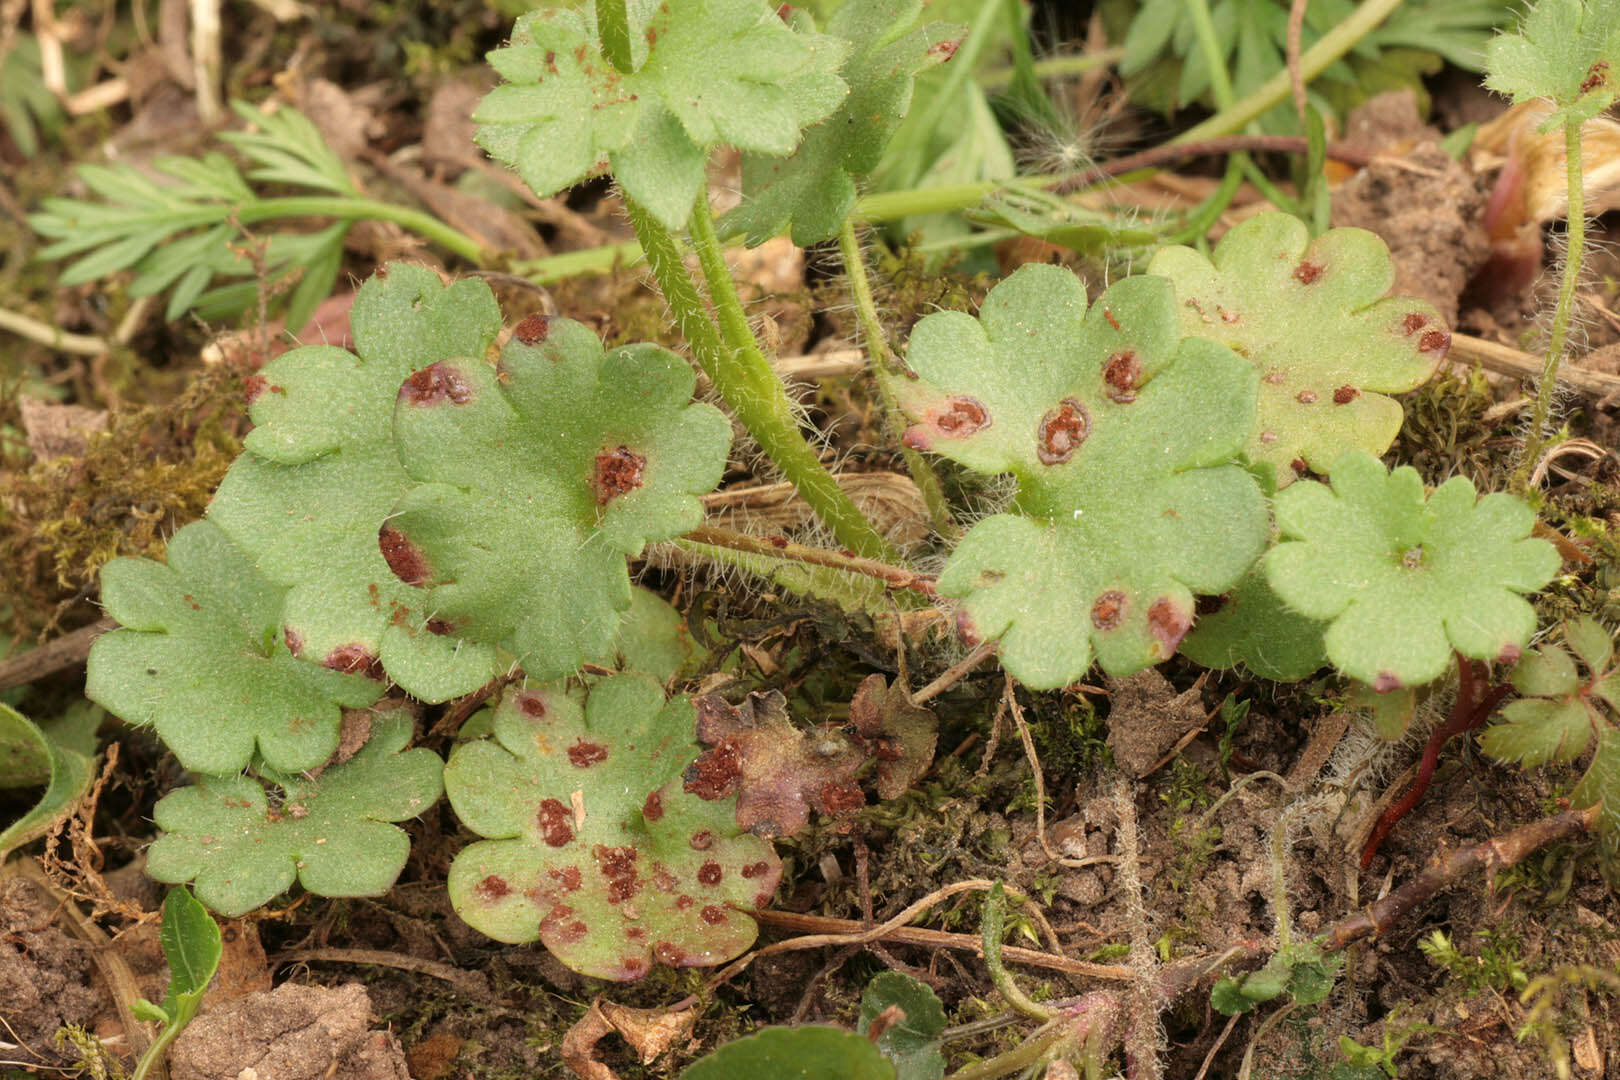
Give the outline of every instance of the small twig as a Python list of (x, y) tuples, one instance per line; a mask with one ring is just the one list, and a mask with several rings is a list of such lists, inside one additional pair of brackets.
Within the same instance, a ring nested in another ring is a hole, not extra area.
[(1438, 854), (1416, 877), (1354, 915), (1339, 922), (1315, 940), (1325, 949), (1339, 950), (1356, 941), (1384, 934), (1392, 925), (1441, 892), (1456, 885), (1462, 878), (1481, 868), (1493, 875), (1514, 865), (1545, 846), (1581, 835), (1596, 828), (1601, 812), (1601, 805), (1582, 810), (1569, 811), (1537, 821), (1457, 851)]
[(1217, 1054), (1233, 1031), (1243, 1013), (1236, 1013), (1231, 1016), (1220, 1034), (1206, 1056), (1199, 1071), (1195, 1076), (1193, 1080), (1204, 1080)]
[[(772, 910), (761, 910), (749, 913), (763, 924), (815, 933), (815, 938), (795, 938), (759, 950), (759, 954), (847, 943), (867, 944), (867, 935), (878, 934), (868, 940), (933, 949), (942, 949), (977, 954), (982, 950), (978, 936), (911, 926), (891, 926), (893, 920), (867, 930), (858, 921)], [(1078, 976), (1128, 982), (1133, 976), (1128, 967), (1083, 961), (1056, 954), (1009, 945), (1002, 948), (1003, 957), (1006, 961)], [(969, 882), (970, 887), (987, 888), (990, 882)], [(725, 972), (726, 979), (736, 972)], [(718, 976), (712, 982), (725, 981)]]
[(322, 962), (379, 966), (432, 977), (447, 983), (465, 996), (482, 1001), (493, 1000), (486, 977), (480, 972), (463, 970), (450, 964), (382, 950), (347, 948), (307, 948), (290, 950), (276, 954), (273, 966), (302, 962)]
[(996, 651), (996, 644), (993, 640), (979, 643), (968, 655), (937, 678), (920, 689), (911, 696), (911, 704), (920, 705), (939, 695), (954, 685)]
[(30, 683), (84, 663), (92, 644), (99, 636), (118, 625), (113, 619), (102, 619), (0, 663), (0, 691)]
[[(1484, 339), (1453, 333), (1448, 358), (1451, 363), (1471, 364), (1476, 363), (1486, 370), (1527, 380), (1540, 378), (1543, 362), (1542, 358)], [(1594, 370), (1565, 366), (1560, 369), (1557, 376), (1559, 384), (1599, 399), (1620, 398), (1620, 377)]]
[[(1063, 195), (1093, 184), (1099, 179), (1115, 177), (1140, 170), (1162, 166), (1193, 157), (1224, 155), (1237, 152), (1268, 152), (1301, 154), (1308, 152), (1308, 139), (1296, 136), (1256, 135), (1229, 135), (1199, 141), (1164, 145), (1109, 161), (1078, 172), (1050, 189), (1054, 194)], [(1374, 156), (1363, 149), (1333, 143), (1327, 147), (1327, 157), (1358, 168), (1371, 164)]]
[(703, 525), (686, 534), (687, 540), (754, 554), (784, 559), (875, 578), (884, 581), (890, 588), (911, 589), (928, 596), (935, 596), (934, 577), (876, 560), (786, 541), (773, 541), (710, 525)]
[(0, 308), (0, 329), (6, 330), (42, 345), (64, 352), (90, 356), (102, 355), (110, 351), (110, 346), (101, 338), (67, 332), (26, 315)]

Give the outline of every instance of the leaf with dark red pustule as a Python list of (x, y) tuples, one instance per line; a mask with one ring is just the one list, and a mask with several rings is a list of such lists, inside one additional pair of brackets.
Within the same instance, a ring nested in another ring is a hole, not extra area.
[(196, 785), (173, 791), (158, 802), (152, 815), (163, 834), (147, 851), (145, 871), (156, 880), (172, 883), (192, 882), (198, 898), (218, 913), (234, 918), (267, 903), (299, 881), (310, 893), (332, 897), (377, 896), (387, 891), (404, 867), (410, 848), (408, 835), (394, 824), (418, 816), (435, 804), (441, 793), (442, 761), (428, 748), (406, 749), (414, 725), (408, 709), (402, 706), (377, 710), (368, 739), (351, 758), (311, 776), (261, 770), (265, 780), (279, 789), (271, 800), (262, 781), (254, 776), (203, 777)]
[(805, 730), (793, 726), (782, 694), (753, 693), (738, 707), (713, 694), (697, 698), (697, 737), (709, 747), (684, 773), (684, 791), (706, 800), (736, 797), (736, 824), (759, 836), (775, 837), (792, 835), (808, 824), (810, 809), (834, 817), (865, 805), (865, 797), (855, 778), (869, 753), (832, 725)]
[(885, 800), (899, 798), (932, 764), (938, 734), (938, 722), (931, 710), (912, 704), (908, 691), (899, 683), (889, 686), (882, 674), (872, 674), (862, 681), (850, 703), (850, 719), (857, 739), (877, 764), (877, 796)]
[(463, 824), (485, 838), (458, 852), (449, 873), (449, 895), (459, 915), (482, 933), (508, 943), (540, 940), (568, 967), (594, 977), (629, 981), (647, 973), (655, 962), (679, 967), (721, 964), (752, 945), (758, 929), (742, 909), (768, 904), (781, 875), (781, 865), (768, 841), (744, 833), (735, 822), (734, 798), (703, 799), (684, 790), (682, 772), (696, 754), (693, 706), (684, 696), (667, 701), (657, 685), (643, 676), (617, 676), (597, 683), (585, 694), (556, 684), (507, 690), (489, 718), (493, 736), (456, 747), (445, 772), (446, 791)]
[[(436, 362), (455, 356), (482, 356), (501, 328), (500, 314), (487, 284), (467, 280), (446, 286), (426, 267), (394, 263), (358, 290), (351, 318), (357, 354), (327, 346), (297, 348), (272, 361), (264, 370), (280, 392), (260, 394), (251, 405), (254, 428), (210, 506), (209, 517), (254, 557), (258, 570), (289, 589), (282, 622), (301, 639), (306, 657), (328, 656), (341, 647), (362, 650), (377, 658), (389, 677), (420, 699), (437, 702), (476, 689), (496, 673), (494, 649), (435, 632), (432, 625), (450, 626), (425, 604), (426, 594), (410, 585), (425, 584), (431, 572), (424, 557), (386, 524), (387, 514), (411, 483), (396, 455), (392, 434), (393, 411), (403, 383), (416, 372), (445, 370)], [(446, 385), (442, 393), (461, 395), (464, 390)]]
[(184, 527), (169, 541), (166, 565), (147, 559), (119, 558), (102, 570), (102, 600), (106, 611), (124, 627), (101, 636), (92, 647), (87, 666), (86, 695), (129, 723), (151, 724), (187, 770), (224, 775), (246, 768), (257, 753), (274, 768), (292, 772), (319, 767), (338, 745), (342, 708), (367, 706), (383, 692), (377, 681), (349, 671), (370, 668), (360, 651), (342, 654), (336, 664), (321, 665), (328, 657), (296, 658), (279, 624), (286, 591), (263, 578), (246, 555), (215, 525), (205, 520)]
[(1371, 232), (1350, 228), (1333, 229), (1312, 241), (1300, 220), (1289, 214), (1265, 213), (1249, 219), (1226, 234), (1210, 259), (1188, 247), (1161, 248), (1147, 270), (1174, 280), (1183, 332), (1223, 343), (1246, 357), (1261, 375), (1257, 416), (1244, 451), (1252, 462), (1270, 465), (1281, 488), (1299, 476), (1296, 461), (1321, 474), (1351, 448), (1381, 455), (1393, 441), (1402, 421), (1402, 406), (1387, 395), (1413, 389), (1429, 379), (1449, 350), (1451, 334), (1431, 304), (1411, 297), (1384, 297), (1394, 282), (1394, 269), (1384, 242)]
[(1079, 680), (1096, 659), (1110, 674), (1125, 675), (1172, 656), (1192, 624), (1195, 593), (1222, 592), (1234, 586), (1264, 548), (1268, 530), (1264, 503), (1255, 477), (1232, 463), (1252, 427), (1258, 376), (1241, 357), (1209, 341), (1182, 338), (1170, 282), (1152, 277), (1129, 278), (1111, 287), (1088, 309), (1085, 291), (1073, 272), (1052, 266), (1028, 265), (990, 290), (976, 319), (956, 311), (929, 315), (916, 326), (907, 359), (920, 378), (896, 386), (903, 407), (914, 420), (905, 440), (985, 473), (1010, 472), (1019, 482), (1013, 511), (982, 519), (961, 541), (938, 581), (941, 594), (963, 599), (958, 621), (983, 639), (999, 639), (998, 655), (1009, 671), (1033, 688), (1057, 687)]
[(468, 640), (510, 648), (531, 678), (557, 678), (608, 652), (631, 593), (625, 557), (639, 555), (646, 542), (678, 536), (702, 521), (700, 496), (713, 488), (723, 472), (730, 438), (729, 422), (712, 406), (691, 402), (694, 378), (690, 365), (658, 346), (634, 345), (606, 352), (593, 332), (578, 322), (559, 318), (547, 321), (544, 334), (512, 339), (495, 368), (478, 356), (443, 360), (395, 405), (395, 440), (406, 471), (420, 483), (402, 496), (388, 517), (383, 543), (395, 571), (428, 590), (417, 602)]
[(1427, 495), (1418, 473), (1408, 466), (1389, 471), (1373, 456), (1355, 450), (1333, 464), (1332, 486), (1302, 480), (1277, 495), (1274, 514), (1283, 540), (1266, 555), (1264, 566), (1269, 585), (1284, 604), (1305, 617), (1328, 623), (1323, 637), (1327, 658), (1342, 672), (1379, 690), (1418, 686), (1440, 677), (1450, 668), (1453, 652), (1494, 663), (1510, 648), (1523, 649), (1536, 629), (1535, 611), (1522, 595), (1538, 591), (1557, 573), (1561, 561), (1552, 543), (1530, 536), (1536, 515), (1522, 500), (1502, 492), (1479, 496), (1469, 479), (1455, 476)]

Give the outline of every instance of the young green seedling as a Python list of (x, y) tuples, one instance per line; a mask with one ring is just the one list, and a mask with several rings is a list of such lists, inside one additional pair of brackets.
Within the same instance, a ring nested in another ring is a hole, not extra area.
[(1246, 357), (1260, 374), (1259, 405), (1244, 451), (1251, 462), (1270, 465), (1281, 488), (1307, 469), (1324, 474), (1343, 453), (1354, 448), (1381, 455), (1393, 441), (1404, 417), (1400, 404), (1383, 395), (1412, 389), (1427, 381), (1449, 350), (1451, 335), (1430, 304), (1410, 298), (1384, 298), (1394, 281), (1394, 269), (1383, 241), (1363, 229), (1334, 229), (1312, 241), (1304, 224), (1290, 214), (1266, 213), (1244, 222), (1223, 237), (1211, 260), (1186, 246), (1161, 249), (1149, 264), (1149, 271), (1174, 280), (1183, 333), (1222, 342)]
[(631, 594), (625, 557), (639, 555), (647, 542), (677, 537), (702, 522), (701, 495), (711, 490), (723, 475), (731, 428), (718, 409), (691, 401), (695, 379), (689, 364), (656, 345), (633, 345), (606, 352), (592, 330), (570, 320), (533, 317), (520, 324), (494, 368), (479, 356), (440, 360), (408, 377), (399, 391), (394, 414), (395, 444), (406, 473), (419, 482), (396, 501), (379, 536), (383, 556), (400, 580), (424, 590), (422, 605), (454, 635), (510, 648), (531, 678), (559, 677), (608, 650)]
[(501, 329), (501, 313), (487, 284), (472, 279), (446, 286), (426, 267), (392, 262), (358, 289), (350, 316), (355, 352), (331, 346), (310, 346), (287, 352), (247, 380), (251, 417), (256, 425), (211, 503), (208, 517), (254, 558), (257, 571), (288, 589), (280, 619), (295, 654), (316, 660), (347, 655), (364, 666), (376, 660), (391, 679), (419, 699), (434, 703), (475, 689), (493, 677), (498, 663), (494, 647), (460, 640), (426, 604), (423, 592), (402, 582), (390, 569), (377, 542), (394, 505), (413, 484), (395, 449), (392, 416), (401, 384), (414, 372), (451, 357), (483, 357)]
[(1521, 462), (1514, 476), (1515, 487), (1521, 489), (1539, 459), (1552, 403), (1557, 372), (1564, 355), (1582, 263), (1585, 227), (1583, 185), (1582, 124), (1606, 111), (1620, 95), (1620, 39), (1620, 4), (1610, 0), (1537, 0), (1517, 33), (1500, 35), (1486, 47), (1487, 87), (1508, 96), (1515, 102), (1549, 98), (1555, 109), (1539, 128), (1544, 132), (1562, 128), (1564, 134), (1568, 201), (1566, 247), (1562, 278), (1542, 375)]
[(1530, 537), (1535, 515), (1522, 501), (1505, 493), (1480, 496), (1467, 478), (1454, 477), (1426, 496), (1417, 471), (1405, 466), (1389, 472), (1369, 454), (1352, 451), (1333, 465), (1332, 487), (1312, 481), (1298, 483), (1278, 495), (1274, 509), (1283, 540), (1265, 558), (1268, 583), (1283, 602), (1306, 617), (1330, 622), (1324, 640), (1328, 658), (1342, 672), (1383, 692), (1423, 684), (1442, 676), (1450, 665), (1453, 651), (1474, 659), (1513, 663), (1536, 629), (1534, 610), (1521, 595), (1541, 589), (1558, 571), (1559, 557), (1551, 542)]
[(1269, 526), (1256, 479), (1232, 462), (1252, 429), (1258, 374), (1248, 362), (1215, 342), (1182, 337), (1171, 283), (1160, 277), (1129, 278), (1108, 289), (1088, 311), (1084, 289), (1071, 271), (1033, 264), (1016, 272), (988, 293), (977, 319), (957, 311), (929, 315), (913, 331), (907, 360), (921, 378), (899, 385), (902, 406), (915, 420), (905, 439), (983, 473), (1012, 473), (1019, 489), (1011, 510), (979, 521), (953, 553), (937, 585), (942, 595), (963, 598), (958, 622), (970, 639), (999, 639), (1001, 661), (1019, 680), (1036, 689), (1078, 681), (1096, 658), (1110, 674), (1126, 675), (1172, 656), (1193, 622), (1193, 593), (1216, 593), (1235, 586), (1264, 548)]
[(118, 558), (104, 566), (100, 580), (104, 607), (123, 627), (99, 637), (90, 651), (85, 695), (129, 723), (151, 724), (187, 770), (223, 775), (247, 768), (256, 750), (270, 767), (290, 774), (322, 765), (338, 746), (341, 708), (367, 707), (383, 692), (364, 660), (347, 654), (327, 657), (325, 666), (296, 657), (279, 624), (286, 590), (266, 580), (218, 526), (204, 520), (182, 528), (167, 545), (167, 566), (148, 559)]
[[(199, 899), (223, 916), (236, 917), (264, 905), (298, 882), (309, 892), (330, 897), (377, 896), (388, 890), (404, 866), (411, 846), (406, 832), (392, 824), (424, 814), (440, 797), (442, 762), (430, 749), (404, 749), (412, 736), (412, 720), (408, 708), (381, 709), (371, 718), (371, 736), (352, 758), (313, 774), (291, 775), (262, 766), (252, 775), (206, 777), (159, 800), (153, 817), (164, 834), (147, 850), (146, 873), (156, 880), (171, 883), (192, 882)], [(277, 789), (274, 800), (267, 795), (265, 780)]]
[(769, 842), (738, 829), (733, 798), (705, 799), (684, 789), (682, 772), (694, 756), (694, 708), (683, 696), (667, 701), (658, 686), (642, 676), (620, 676), (594, 685), (585, 703), (556, 685), (507, 690), (492, 715), (493, 737), (457, 746), (444, 773), (447, 793), (464, 825), (486, 838), (459, 852), (449, 872), (449, 893), (457, 911), (473, 927), (501, 942), (542, 941), (565, 965), (594, 977), (627, 980), (645, 976), (654, 961), (674, 966), (712, 965), (731, 958), (753, 943), (757, 926), (742, 910), (769, 902), (782, 867)]
[[(1596, 749), (1583, 777), (1570, 798), (1574, 806), (1583, 808), (1601, 803), (1605, 809), (1600, 822), (1610, 831), (1620, 825), (1620, 723), (1620, 667), (1615, 664), (1614, 642), (1608, 630), (1586, 615), (1564, 624), (1565, 645), (1547, 644), (1527, 654), (1512, 671), (1512, 685), (1524, 697), (1502, 708), (1502, 720), (1488, 729), (1481, 738), (1482, 749), (1493, 757), (1527, 766), (1574, 762), (1596, 742)], [(1579, 658), (1586, 674), (1581, 675), (1571, 651)]]
[(138, 1019), (154, 1021), (162, 1025), (161, 1033), (147, 1048), (132, 1075), (132, 1080), (143, 1080), (173, 1042), (195, 1017), (222, 958), (222, 936), (218, 925), (201, 904), (184, 887), (170, 889), (163, 903), (160, 942), (169, 970), (169, 983), (161, 1006), (141, 997), (134, 1002), (131, 1010)]

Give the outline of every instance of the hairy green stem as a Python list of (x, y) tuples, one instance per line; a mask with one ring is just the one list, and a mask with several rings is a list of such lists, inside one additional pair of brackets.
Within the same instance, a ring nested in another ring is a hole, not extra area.
[(603, 53), (616, 70), (622, 74), (633, 73), (632, 54), (629, 23), (625, 0), (595, 0), (598, 34)]
[(1541, 454), (1556, 387), (1557, 374), (1566, 347), (1576, 291), (1581, 274), (1585, 231), (1582, 142), (1581, 123), (1566, 119), (1564, 126), (1568, 198), (1566, 240), (1562, 278), (1553, 320), (1550, 340), (1522, 456), (1511, 480), (1512, 490), (1522, 493)]
[(195, 225), (213, 224), (234, 219), (246, 225), (274, 219), (297, 217), (328, 217), (343, 220), (379, 220), (394, 223), (419, 234), (429, 241), (481, 266), (489, 263), (491, 255), (480, 242), (428, 213), (395, 204), (372, 199), (328, 196), (300, 196), (259, 200), (200, 212)]
[(698, 196), (691, 223), (692, 242), (708, 283), (720, 329), (711, 321), (674, 238), (664, 226), (631, 199), (624, 199), (629, 219), (662, 292), (695, 359), (741, 423), (841, 543), (863, 557), (898, 562), (899, 557), (837, 484), (804, 437), (783, 385), (756, 344), (728, 270), (705, 195)]
[(993, 983), (1006, 1001), (1016, 1010), (1036, 1020), (1047, 1021), (1057, 1015), (1055, 1010), (1035, 1002), (1025, 994), (1004, 966), (1001, 953), (1003, 931), (1005, 924), (1006, 895), (1004, 886), (998, 882), (988, 892), (983, 910), (981, 940), (985, 963)]
[[(1119, 62), (1124, 56), (1123, 45), (1097, 51), (1073, 55), (1052, 56), (1036, 60), (1033, 66), (1035, 75), (1043, 79), (1067, 78), (1084, 74), (1102, 67), (1109, 67)], [(1004, 89), (1012, 83), (1016, 73), (1013, 67), (991, 69), (981, 74), (978, 80), (981, 87), (987, 91), (994, 92)]]
[(1282, 811), (1274, 825), (1269, 839), (1270, 871), (1277, 945), (1279, 949), (1288, 947), (1292, 940), (1292, 926), (1286, 878), (1287, 836), (1294, 817), (1293, 806)]
[[(1330, 30), (1300, 57), (1301, 75), (1307, 83), (1345, 54), (1401, 5), (1402, 0), (1365, 0), (1352, 14)], [(1289, 71), (1281, 70), (1254, 91), (1227, 107), (1223, 107), (1213, 116), (1171, 140), (1172, 145), (1197, 141), (1242, 130), (1252, 121), (1289, 96), (1291, 92)]]
[(900, 447), (902, 458), (924, 501), (935, 529), (947, 539), (955, 539), (962, 535), (951, 514), (949, 503), (937, 474), (922, 453), (904, 443), (903, 437), (906, 426), (892, 382), (899, 363), (889, 348), (885, 329), (877, 313), (864, 257), (855, 234), (853, 221), (847, 218), (840, 228), (839, 245), (858, 320), (865, 338), (873, 375), (890, 433)]

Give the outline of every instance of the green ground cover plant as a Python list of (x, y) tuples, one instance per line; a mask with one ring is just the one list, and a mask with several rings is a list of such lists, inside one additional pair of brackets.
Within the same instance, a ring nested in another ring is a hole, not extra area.
[[(1534, 598), (1564, 565), (1523, 491), (1484, 491), (1460, 475), (1429, 489), (1413, 467), (1385, 461), (1402, 430), (1401, 395), (1426, 384), (1447, 358), (1452, 333), (1430, 303), (1394, 296), (1390, 252), (1374, 234), (1280, 212), (1255, 214), (1214, 246), (1164, 244), (1168, 229), (1137, 228), (1128, 243), (1156, 249), (1143, 270), (1098, 289), (1065, 266), (1027, 264), (993, 284), (975, 310), (929, 313), (891, 350), (857, 233), (861, 189), (904, 124), (918, 74), (950, 59), (968, 29), (924, 20), (922, 0), (848, 0), (824, 20), (755, 0), (599, 0), (526, 13), (489, 61), (504, 80), (477, 107), (478, 142), (540, 196), (610, 177), (691, 362), (658, 343), (606, 346), (592, 327), (561, 314), (507, 318), (487, 283), (390, 261), (355, 292), (351, 348), (307, 344), (279, 356), (245, 379), (252, 428), (203, 519), (174, 533), (163, 559), (117, 558), (101, 569), (101, 603), (118, 625), (90, 649), (86, 696), (128, 724), (151, 728), (190, 778), (159, 801), (145, 871), (174, 890), (176, 935), (198, 918), (185, 904), (239, 917), (294, 889), (328, 898), (382, 895), (408, 863), (408, 823), (444, 797), (469, 834), (447, 870), (450, 903), (468, 925), (500, 943), (539, 942), (575, 973), (625, 983), (665, 968), (714, 967), (746, 954), (786, 872), (777, 844), (908, 792), (934, 764), (938, 720), (906, 678), (873, 674), (816, 719), (778, 692), (707, 694), (682, 680), (702, 660), (701, 625), (632, 580), (633, 564), (658, 544), (756, 575), (809, 602), (896, 619), (936, 603), (969, 665), (994, 657), (1006, 674), (1005, 702), (1033, 755), (1017, 695), (1130, 676), (1177, 658), (1358, 703), (1386, 740), (1404, 735), (1420, 694), (1456, 691), (1453, 710), (1431, 739), (1413, 792), (1378, 823), (1363, 864), (1428, 782), (1445, 739), (1490, 722), (1481, 744), (1494, 759), (1534, 767), (1592, 758), (1569, 806), (1607, 836), (1620, 835), (1620, 687), (1609, 630), (1583, 617), (1540, 646)], [(158, 161), (173, 187), (108, 168), (85, 177), (104, 202), (58, 201), (32, 220), (77, 282), (128, 269), (136, 296), (170, 290), (169, 315), (242, 296), (212, 282), (244, 271), (219, 255), (240, 223), (317, 212), (340, 222), (271, 247), (261, 275), (305, 268), (290, 301), (294, 324), (330, 290), (354, 218), (393, 219), (474, 260), (461, 239), (365, 200), (304, 120), (287, 111), (234, 140), (257, 181), (326, 191), (320, 206), (259, 196), (225, 157)], [(931, 574), (855, 504), (813, 441), (742, 305), (722, 240), (760, 244), (785, 231), (798, 246), (838, 240), (886, 430), (929, 506), (941, 569)], [(695, 1080), (795, 1066), (805, 1075), (933, 1080), (945, 1074), (945, 1012), (923, 983), (889, 972), (868, 986), (857, 1033), (821, 1026), (766, 1030), (732, 1042), (682, 1074)], [(1159, 1014), (1105, 993), (1050, 1005), (1022, 990), (1003, 966), (1007, 892), (989, 883), (981, 954), (1002, 999), (1035, 1027), (1011, 1050), (958, 1071), (959, 1080), (1015, 1075), (1063, 1058), (1100, 1077), (1118, 1055), (1140, 1069)], [(1578, 164), (1580, 122), (1614, 101), (1603, 65), (1620, 57), (1617, 5), (1541, 0), (1522, 31), (1491, 47), (1492, 85), (1517, 97), (1552, 96)], [(1288, 915), (1287, 831), (1302, 802), (1271, 836), (1276, 937), (1214, 983), (1211, 1005), (1230, 1016), (1282, 999), (1311, 1006), (1332, 993), (1352, 930), (1296, 938)], [(38, 726), (0, 705), (0, 785), (46, 785), (40, 807), (0, 836), (0, 855), (41, 834), (89, 784), (88, 712)], [(703, 501), (754, 446), (794, 488), (832, 542), (774, 542), (706, 525)], [(710, 160), (719, 147), (742, 152), (742, 204), (717, 220), (710, 202)], [(193, 957), (155, 1018), (183, 1027), (213, 967)], [(979, 210), (1011, 228), (1045, 204), (1032, 183)], [(449, 760), (416, 742), (422, 706), (448, 704)], [(1125, 46), (1141, 64), (1194, 32), (1165, 28)], [(1007, 492), (988, 514), (950, 498), (978, 482)], [(1079, 248), (1119, 239), (1112, 222), (1063, 235)], [(1561, 292), (1545, 385), (1562, 354), (1569, 299)], [(1578, 269), (1578, 167), (1571, 166), (1571, 262)], [(1580, 46), (1553, 70), (1546, 55), (1567, 31)], [(1188, 217), (1195, 226), (1223, 210), (1220, 195)]]

